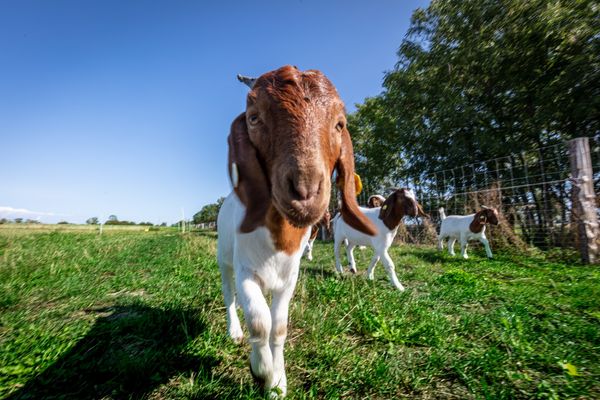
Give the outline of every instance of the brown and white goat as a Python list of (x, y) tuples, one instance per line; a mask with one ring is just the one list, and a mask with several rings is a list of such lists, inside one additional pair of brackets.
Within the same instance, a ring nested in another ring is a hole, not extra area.
[(357, 273), (353, 252), (355, 246), (372, 246), (374, 254), (368, 269), (367, 276), (370, 280), (374, 279), (374, 269), (377, 263), (381, 259), (390, 281), (393, 286), (400, 291), (404, 291), (404, 287), (399, 281), (395, 272), (395, 266), (388, 252), (389, 248), (392, 244), (400, 224), (404, 216), (427, 216), (421, 207), (412, 191), (406, 188), (402, 188), (394, 191), (385, 201), (381, 207), (371, 208), (360, 208), (366, 217), (371, 220), (378, 230), (378, 234), (371, 236), (365, 235), (336, 216), (333, 221), (334, 235), (334, 251), (336, 263), (336, 269), (339, 273), (343, 273), (340, 255), (340, 249), (342, 244), (346, 245), (347, 256), (351, 273)]
[(438, 249), (442, 251), (444, 239), (448, 238), (448, 248), (450, 255), (454, 256), (454, 245), (457, 240), (460, 240), (461, 248), (461, 256), (466, 259), (468, 258), (467, 251), (468, 240), (479, 240), (484, 246), (488, 258), (492, 258), (492, 253), (485, 232), (485, 224), (498, 225), (498, 213), (496, 209), (482, 206), (483, 209), (474, 214), (466, 215), (454, 215), (446, 216), (443, 208), (439, 209), (440, 216), (442, 221), (438, 238)]
[[(242, 340), (243, 334), (236, 311), (236, 296), (243, 310), (251, 346), (250, 365), (252, 373), (270, 389), (285, 395), (287, 387), (283, 349), (287, 332), (288, 308), (297, 280), (301, 256), (309, 238), (310, 226), (318, 222), (329, 205), (332, 174), (335, 168), (341, 181), (342, 201), (341, 213), (345, 221), (356, 229), (370, 235), (376, 234), (376, 228), (360, 211), (355, 197), (354, 160), (350, 135), (347, 129), (344, 105), (332, 83), (318, 70), (301, 71), (291, 66), (285, 66), (263, 75), (254, 81), (247, 97), (246, 111), (233, 120), (229, 137), (229, 172), (234, 190), (225, 200), (218, 215), (218, 258), (222, 279), (222, 289), (227, 312), (228, 334), (237, 342)], [(270, 308), (264, 295), (270, 292), (273, 296)]]

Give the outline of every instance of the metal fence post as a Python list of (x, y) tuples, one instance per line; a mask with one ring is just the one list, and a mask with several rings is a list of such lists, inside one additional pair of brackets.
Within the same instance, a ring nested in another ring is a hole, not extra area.
[(596, 211), (596, 199), (593, 182), (593, 175), (589, 141), (587, 137), (572, 139), (568, 142), (569, 148), (569, 154), (571, 169), (571, 179), (573, 183), (573, 201), (572, 212), (573, 220), (577, 225), (579, 247), (581, 258), (584, 263), (596, 263), (598, 260), (598, 246), (596, 242), (598, 235), (598, 219)]

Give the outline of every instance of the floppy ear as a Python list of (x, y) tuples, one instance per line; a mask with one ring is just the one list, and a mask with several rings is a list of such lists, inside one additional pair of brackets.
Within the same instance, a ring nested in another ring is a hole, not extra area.
[(426, 213), (425, 213), (422, 207), (419, 203), (417, 203), (418, 215), (419, 216), (427, 218), (432, 218)]
[(257, 150), (251, 142), (248, 133), (244, 112), (233, 121), (228, 139), (229, 151), (228, 155), (229, 163), (228, 167), (231, 180), (237, 195), (246, 208), (245, 215), (239, 228), (241, 233), (248, 233), (265, 224), (265, 217), (271, 203), (271, 197), (268, 182), (258, 157)]
[(384, 202), (381, 206), (379, 217), (379, 219), (385, 220), (383, 219), (385, 219), (391, 214), (394, 209), (396, 203), (397, 193), (398, 192), (393, 192)]
[(342, 135), (341, 153), (336, 165), (338, 173), (338, 185), (342, 194), (342, 201), (341, 214), (345, 222), (355, 229), (372, 236), (376, 234), (377, 230), (372, 222), (362, 214), (358, 207), (356, 199), (356, 189), (354, 169), (354, 161), (352, 144), (348, 130), (343, 128)]

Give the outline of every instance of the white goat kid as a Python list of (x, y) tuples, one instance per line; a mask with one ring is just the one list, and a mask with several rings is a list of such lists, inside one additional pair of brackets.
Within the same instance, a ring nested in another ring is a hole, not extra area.
[[(307, 243), (311, 225), (315, 224), (326, 211), (330, 195), (330, 178), (335, 168), (340, 179), (343, 218), (355, 228), (369, 234), (376, 234), (376, 228), (360, 212), (354, 196), (354, 163), (351, 139), (345, 124), (344, 106), (331, 82), (319, 71), (299, 71), (296, 67), (286, 66), (265, 74), (255, 80), (247, 97), (247, 110), (233, 121), (229, 138), (229, 173), (234, 190), (223, 203), (218, 216), (218, 261), (221, 272), (223, 293), (227, 315), (228, 332), (234, 341), (241, 342), (244, 334), (235, 308), (236, 297), (243, 310), (251, 346), (250, 365), (252, 374), (264, 383), (272, 396), (285, 395), (287, 388), (283, 348), (287, 333), (288, 309), (297, 280), (301, 255)], [(268, 292), (273, 294), (270, 308), (265, 297)]]
[(496, 209), (483, 206), (483, 209), (474, 214), (464, 215), (454, 215), (446, 216), (443, 208), (439, 209), (440, 216), (442, 221), (438, 238), (438, 250), (443, 250), (443, 243), (444, 239), (449, 239), (447, 244), (450, 255), (455, 256), (454, 245), (457, 240), (460, 240), (461, 250), (461, 255), (464, 259), (468, 259), (467, 250), (468, 240), (478, 240), (483, 244), (488, 258), (493, 258), (492, 253), (485, 232), (486, 224), (498, 225), (498, 214)]
[(377, 262), (381, 259), (390, 281), (395, 288), (401, 291), (405, 290), (396, 275), (394, 264), (388, 252), (389, 248), (392, 244), (402, 219), (406, 215), (415, 216), (419, 215), (426, 216), (418, 203), (413, 193), (408, 189), (403, 188), (394, 191), (383, 203), (382, 207), (368, 208), (359, 208), (364, 214), (377, 228), (378, 234), (374, 236), (368, 236), (350, 226), (342, 219), (337, 216), (333, 219), (334, 235), (334, 251), (337, 271), (343, 274), (343, 269), (341, 264), (340, 251), (342, 244), (346, 245), (347, 258), (350, 264), (349, 268), (352, 273), (357, 272), (353, 251), (356, 246), (372, 246), (374, 254), (368, 269), (367, 276), (370, 280), (374, 280), (374, 270)]

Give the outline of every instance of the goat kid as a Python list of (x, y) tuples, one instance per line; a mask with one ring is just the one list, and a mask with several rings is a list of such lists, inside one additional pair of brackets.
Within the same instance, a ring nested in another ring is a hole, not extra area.
[[(229, 174), (234, 190), (225, 200), (218, 215), (218, 261), (221, 272), (223, 293), (227, 316), (228, 333), (236, 343), (242, 341), (243, 333), (236, 310), (236, 297), (243, 311), (251, 345), (250, 364), (252, 374), (262, 381), (272, 396), (286, 393), (287, 387), (283, 349), (287, 333), (288, 309), (298, 277), (300, 259), (309, 237), (310, 227), (322, 217), (329, 203), (332, 172), (336, 169), (341, 182), (343, 220), (355, 229), (369, 236), (377, 233), (375, 226), (360, 212), (354, 193), (354, 160), (350, 135), (346, 127), (344, 105), (332, 83), (318, 70), (301, 71), (290, 65), (262, 75), (254, 81), (247, 97), (246, 111), (233, 120), (229, 137)], [(265, 298), (266, 293), (273, 294), (270, 308)]]
[(341, 264), (340, 251), (342, 244), (346, 245), (347, 258), (350, 264), (349, 268), (352, 273), (357, 272), (353, 251), (356, 246), (372, 246), (374, 254), (368, 269), (367, 276), (370, 280), (374, 280), (374, 270), (377, 262), (381, 259), (390, 281), (395, 288), (401, 291), (405, 290), (403, 286), (399, 281), (395, 272), (395, 266), (388, 252), (404, 215), (414, 216), (426, 216), (411, 190), (404, 188), (396, 190), (386, 199), (381, 207), (371, 208), (360, 208), (366, 217), (376, 226), (378, 231), (377, 235), (371, 236), (365, 234), (348, 225), (345, 221), (336, 215), (333, 222), (334, 232), (334, 249), (337, 273), (343, 273), (343, 269)]
[(461, 250), (461, 255), (464, 259), (468, 259), (467, 250), (468, 240), (479, 240), (483, 245), (485, 249), (487, 257), (491, 259), (493, 257), (488, 240), (485, 234), (486, 224), (498, 225), (498, 213), (496, 209), (482, 206), (483, 209), (474, 214), (466, 215), (454, 215), (446, 216), (443, 208), (439, 209), (440, 216), (442, 221), (438, 238), (438, 250), (443, 250), (443, 243), (444, 239), (448, 239), (447, 246), (451, 256), (455, 256), (454, 245), (457, 240), (460, 240)]

